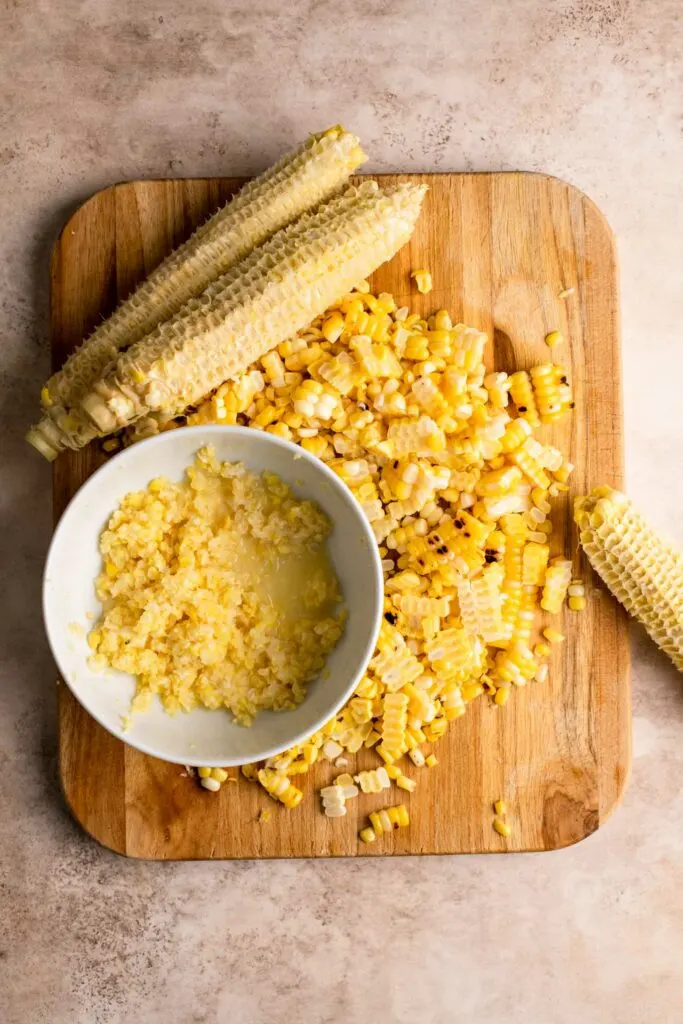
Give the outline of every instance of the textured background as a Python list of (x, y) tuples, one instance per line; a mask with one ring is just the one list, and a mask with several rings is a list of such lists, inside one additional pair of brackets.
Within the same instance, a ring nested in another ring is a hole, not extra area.
[(199, 1024), (203, 1022), (361, 1021), (498, 1024), (656, 1024), (681, 1020), (680, 948), (683, 925), (683, 681), (638, 632), (634, 633), (634, 772), (624, 805), (604, 829), (576, 848), (550, 855), (332, 863), (154, 864), (127, 862), (93, 845), (70, 820), (60, 802), (55, 770), (54, 671), (41, 634), (38, 579), (50, 531), (50, 469), (21, 441), (49, 364), (46, 326), (48, 249), (68, 213), (94, 190), (126, 177), (255, 173), (310, 131), (340, 120), (358, 132), (373, 158), (369, 170), (524, 169), (555, 173), (583, 189), (602, 207), (617, 235), (621, 263), (628, 484), (655, 522), (683, 540), (683, 502), (680, 341), (683, 215), (683, 7), (680, 0), (381, 0), (248, 0), (81, 0), (0, 0), (0, 306), (2, 431), (0, 677), (0, 1018), (4, 1024)]

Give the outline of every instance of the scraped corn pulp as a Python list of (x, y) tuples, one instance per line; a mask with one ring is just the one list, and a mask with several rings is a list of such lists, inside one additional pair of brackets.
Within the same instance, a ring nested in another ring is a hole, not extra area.
[[(327, 553), (326, 541), (332, 525), (315, 503), (297, 499), (284, 482), (272, 473), (255, 474), (238, 463), (220, 463), (211, 448), (201, 449), (182, 484), (158, 478), (146, 490), (126, 495), (99, 541), (105, 567), (95, 586), (104, 614), (89, 635), (92, 668), (112, 667), (138, 677), (133, 710), (143, 710), (156, 693), (169, 713), (200, 706), (228, 709), (239, 723), (247, 726), (261, 709), (292, 709), (305, 698), (307, 684), (322, 670), (326, 657), (342, 634), (345, 616), (338, 582)], [(216, 768), (207, 787), (217, 790), (228, 775)]]
[[(271, 796), (294, 807), (287, 777), (303, 774), (319, 759), (334, 761), (341, 752), (374, 748), (394, 784), (411, 792), (415, 785), (394, 765), (407, 755), (416, 767), (437, 763), (421, 748), (438, 741), (471, 701), (485, 694), (499, 708), (506, 703), (511, 687), (547, 677), (549, 646), (536, 643), (540, 609), (560, 612), (573, 576), (570, 560), (551, 556), (549, 544), (551, 501), (563, 491), (572, 468), (560, 451), (535, 439), (536, 428), (565, 414), (572, 405), (572, 390), (561, 367), (548, 363), (528, 371), (488, 373), (483, 364), (486, 336), (473, 328), (454, 324), (443, 309), (426, 320), (397, 305), (390, 294), (372, 295), (365, 282), (292, 339), (286, 341), (234, 381), (224, 384), (189, 417), (189, 422), (251, 425), (297, 443), (326, 462), (351, 488), (371, 524), (382, 556), (386, 584), (384, 621), (375, 654), (354, 696), (332, 721), (305, 744), (269, 760), (257, 775)], [(244, 766), (244, 775), (254, 779), (255, 766)], [(360, 837), (369, 842), (372, 830), (364, 829)]]

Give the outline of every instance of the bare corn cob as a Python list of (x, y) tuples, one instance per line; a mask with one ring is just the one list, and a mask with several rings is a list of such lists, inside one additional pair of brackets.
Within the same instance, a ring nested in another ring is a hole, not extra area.
[(344, 199), (326, 204), (299, 229), (295, 225), (278, 233), (223, 280), (214, 283), (207, 295), (188, 303), (189, 313), (166, 322), (120, 356), (113, 371), (96, 385), (82, 401), (82, 409), (102, 434), (118, 429), (151, 412), (178, 414), (309, 323), (339, 297), (393, 256), (412, 235), (426, 187), (403, 185), (383, 191), (370, 182), (358, 189), (351, 189)]
[[(377, 196), (377, 182), (369, 181), (356, 188), (350, 188), (317, 210), (306, 212), (293, 223), (280, 231), (271, 241), (279, 245), (286, 237), (290, 246), (301, 242), (307, 231), (319, 231), (322, 223), (338, 221), (358, 209), (359, 197)], [(175, 325), (184, 318), (196, 317), (197, 313), (208, 310), (213, 302), (238, 281), (255, 273), (262, 267), (265, 255), (272, 261), (268, 254), (273, 247), (261, 246), (251, 251), (245, 258), (208, 286), (200, 297), (189, 300), (172, 320)], [(60, 446), (78, 450), (101, 433), (81, 408), (70, 411), (68, 418), (62, 418), (58, 442)], [(147, 410), (143, 419), (146, 434), (155, 432), (154, 424), (161, 425), (183, 410), (185, 406), (181, 409)], [(109, 364), (108, 371), (116, 364)]]
[(95, 381), (101, 377), (120, 351), (144, 337), (160, 323), (176, 314), (188, 300), (202, 293), (209, 284), (275, 232), (337, 191), (366, 158), (356, 137), (338, 126), (310, 138), (300, 147), (246, 186), (164, 261), (67, 360), (63, 368), (50, 378), (41, 395), (45, 410), (41, 421), (28, 432), (27, 440), (50, 459), (66, 446), (62, 434), (74, 432), (70, 414)]
[(683, 671), (683, 554), (677, 548), (660, 538), (621, 492), (603, 486), (594, 489), (589, 495), (576, 499), (574, 515), (580, 530), (580, 541), (593, 567), (623, 606), (643, 624), (652, 638), (669, 656), (679, 670)]

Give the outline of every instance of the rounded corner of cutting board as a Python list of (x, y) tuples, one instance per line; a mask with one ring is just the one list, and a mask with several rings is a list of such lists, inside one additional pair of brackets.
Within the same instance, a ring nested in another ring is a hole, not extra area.
[(583, 205), (603, 235), (614, 255), (616, 255), (616, 237), (606, 215), (595, 201), (584, 191), (576, 185), (558, 176), (540, 172), (526, 171), (528, 172), (512, 172), (539, 178), (552, 188), (556, 188), (561, 191), (566, 191)]
[(69, 781), (74, 781), (73, 776), (65, 770), (60, 761), (59, 770), (59, 781), (61, 794), (67, 809), (72, 818), (82, 831), (99, 845), (117, 855), (130, 858), (131, 854), (126, 850), (125, 841), (121, 844), (111, 835), (107, 823), (101, 832), (95, 819), (91, 820), (86, 808), (80, 813), (75, 799), (69, 788)]

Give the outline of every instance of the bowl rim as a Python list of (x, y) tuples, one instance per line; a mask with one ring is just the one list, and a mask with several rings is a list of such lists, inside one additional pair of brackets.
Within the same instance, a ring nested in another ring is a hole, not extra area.
[[(115, 731), (76, 690), (58, 656), (48, 615), (49, 592), (51, 587), (50, 570), (66, 523), (75, 506), (88, 498), (89, 493), (96, 488), (99, 480), (134, 452), (139, 452), (141, 448), (173, 443), (174, 438), (191, 434), (223, 436), (248, 436), (253, 440), (255, 432), (267, 444), (289, 451), (296, 460), (304, 459), (340, 493), (353, 513), (365, 536), (375, 582), (374, 624), (369, 638), (346, 687), (312, 726), (293, 734), (284, 746), (280, 744), (267, 748), (251, 758), (252, 762), (267, 759), (303, 742), (334, 716), (350, 698), (363, 675), (374, 652), (382, 622), (384, 590), (384, 576), (378, 547), (373, 531), (358, 502), (345, 482), (321, 460), (298, 445), (264, 431), (256, 431), (251, 427), (225, 424), (190, 425), (154, 435), (118, 452), (92, 473), (71, 498), (55, 526), (47, 551), (42, 578), (42, 617), (48, 645), (61, 677), (77, 701), (91, 717), (111, 735), (140, 752), (170, 763), (192, 765), (192, 759), (171, 755), (122, 731)], [(198, 760), (194, 766), (233, 767), (245, 764), (243, 756), (239, 758), (209, 758)]]

